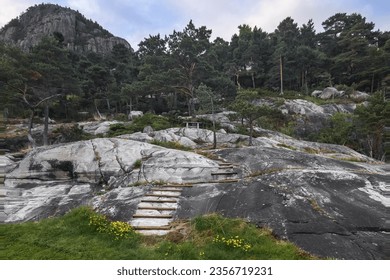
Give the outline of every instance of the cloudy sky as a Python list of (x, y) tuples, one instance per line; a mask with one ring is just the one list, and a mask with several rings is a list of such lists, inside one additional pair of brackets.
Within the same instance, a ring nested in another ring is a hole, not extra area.
[[(49, 2), (69, 7), (79, 11), (87, 17), (97, 22), (113, 34), (127, 39), (136, 50), (140, 41), (152, 34), (169, 34), (174, 30), (182, 30), (191, 18), (196, 26), (204, 25), (213, 30), (213, 37), (221, 37), (228, 41), (233, 34), (237, 32), (237, 27), (242, 24), (247, 24), (260, 27), (267, 32), (272, 32), (283, 19), (290, 16), (300, 25), (307, 23), (308, 19), (313, 19), (318, 32), (322, 31), (321, 23), (328, 18), (338, 12), (352, 13), (357, 12), (376, 24), (376, 28), (385, 31), (390, 31), (390, 0), (384, 0), (53, 0)], [(0, 15), (0, 27), (25, 11), (29, 6), (42, 3), (42, 0), (0, 0), (1, 4)]]

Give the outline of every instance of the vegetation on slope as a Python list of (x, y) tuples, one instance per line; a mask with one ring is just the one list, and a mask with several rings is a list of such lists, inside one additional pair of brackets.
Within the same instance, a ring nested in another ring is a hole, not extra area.
[(212, 215), (196, 218), (189, 222), (183, 222), (180, 226), (186, 229), (186, 234), (170, 234), (164, 237), (151, 237), (138, 235), (124, 223), (108, 221), (104, 216), (97, 214), (88, 208), (82, 207), (73, 210), (63, 217), (46, 219), (39, 222), (30, 222), (19, 224), (12, 224), (0, 225), (0, 234), (2, 238), (2, 249), (0, 253), (0, 259), (158, 259), (273, 259), (310, 259), (314, 258), (289, 242), (277, 240), (267, 229), (259, 229), (238, 219), (227, 219), (217, 215)]

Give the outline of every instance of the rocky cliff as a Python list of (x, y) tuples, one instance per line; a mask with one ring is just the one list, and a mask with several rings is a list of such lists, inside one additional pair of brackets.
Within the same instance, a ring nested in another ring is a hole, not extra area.
[(57, 5), (47, 4), (42, 4), (31, 7), (19, 17), (12, 20), (0, 30), (0, 40), (9, 44), (17, 46), (26, 51), (40, 42), (43, 37), (55, 34), (63, 39), (63, 43), (71, 50), (78, 52), (88, 52), (90, 51), (103, 54), (110, 52), (115, 45), (122, 44), (131, 49), (130, 44), (124, 39), (112, 35), (111, 33), (104, 29), (97, 23), (87, 19), (80, 13), (71, 9), (62, 7)]

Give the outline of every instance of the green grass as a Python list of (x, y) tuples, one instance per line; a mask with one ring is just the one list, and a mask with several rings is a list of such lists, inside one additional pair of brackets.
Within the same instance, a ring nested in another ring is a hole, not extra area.
[(171, 149), (175, 149), (185, 151), (190, 151), (194, 150), (190, 147), (185, 146), (177, 142), (167, 142), (156, 140), (154, 140), (150, 142), (151, 144), (160, 146)]
[(314, 257), (304, 252), (291, 243), (275, 239), (267, 229), (259, 229), (238, 219), (227, 219), (217, 215), (212, 215), (196, 218), (189, 222), (180, 223), (181, 228), (186, 228), (187, 235), (174, 232), (164, 237), (147, 237), (131, 232), (124, 238), (115, 239), (113, 235), (106, 231), (97, 230), (96, 226), (90, 224), (90, 217), (96, 217), (96, 213), (88, 208), (83, 207), (74, 210), (62, 217), (46, 219), (39, 222), (28, 222), (20, 224), (12, 224), (0, 225), (1, 242), (0, 259), (135, 259), (246, 259), (313, 259)]
[(151, 126), (155, 130), (161, 130), (169, 128), (173, 126), (174, 124), (170, 122), (170, 120), (166, 117), (156, 115), (149, 113), (147, 113), (141, 117), (135, 118), (131, 124), (124, 124), (122, 123), (110, 125), (110, 130), (108, 134), (111, 138), (112, 137), (125, 134), (131, 134), (137, 132), (141, 132), (147, 126)]

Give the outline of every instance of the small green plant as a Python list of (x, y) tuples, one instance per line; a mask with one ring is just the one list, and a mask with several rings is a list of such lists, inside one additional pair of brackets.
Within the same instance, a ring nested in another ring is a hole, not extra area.
[(179, 150), (186, 151), (192, 151), (192, 148), (185, 146), (177, 142), (166, 142), (157, 140), (153, 140), (151, 143), (151, 144), (161, 146), (166, 148)]
[(288, 149), (293, 150), (295, 150), (293, 151), (298, 150), (296, 148), (286, 144), (282, 143), (276, 145), (279, 147), (286, 148)]
[(136, 169), (137, 169), (141, 168), (142, 164), (142, 160), (141, 159), (137, 159), (134, 164), (133, 168)]
[(119, 221), (114, 221), (112, 222), (108, 220), (105, 216), (95, 213), (94, 213), (90, 215), (89, 220), (89, 225), (93, 227), (99, 232), (108, 234), (114, 237), (115, 240), (124, 239), (130, 238), (133, 233), (134, 235), (134, 232), (132, 228), (128, 223)]
[(253, 172), (248, 176), (251, 177), (255, 177), (269, 174), (276, 173), (284, 170), (281, 168), (268, 168), (270, 169), (262, 170), (258, 170)]

